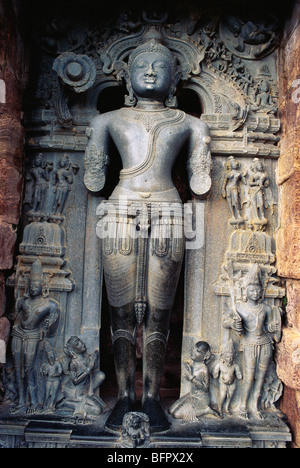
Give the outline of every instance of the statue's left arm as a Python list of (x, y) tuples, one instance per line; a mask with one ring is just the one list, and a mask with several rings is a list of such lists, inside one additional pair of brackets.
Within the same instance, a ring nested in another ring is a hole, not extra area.
[(192, 126), (191, 124), (192, 129), (190, 141), (189, 157), (187, 166), (190, 188), (193, 194), (201, 198), (207, 195), (211, 188), (211, 169), (212, 163), (211, 159), (210, 144), (211, 140), (208, 126), (203, 122), (197, 119), (193, 119)]
[(84, 182), (87, 189), (92, 192), (98, 192), (103, 189), (106, 181), (107, 168), (109, 164), (109, 158), (108, 154), (109, 150), (109, 144), (110, 140), (107, 123), (108, 119), (98, 116), (91, 123), (87, 130), (87, 134), (89, 141), (85, 154), (85, 171)]

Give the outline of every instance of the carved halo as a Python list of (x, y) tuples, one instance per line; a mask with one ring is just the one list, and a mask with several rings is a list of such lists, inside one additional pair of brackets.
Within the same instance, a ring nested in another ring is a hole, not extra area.
[(101, 54), (101, 59), (103, 63), (103, 72), (108, 75), (115, 73), (120, 80), (123, 76), (124, 66), (135, 49), (145, 43), (150, 35), (160, 36), (161, 44), (171, 51), (173, 55), (177, 58), (179, 65), (181, 79), (185, 80), (189, 79), (192, 75), (199, 75), (201, 72), (201, 63), (205, 57), (205, 50), (203, 46), (197, 46), (191, 41), (186, 39), (182, 39), (168, 35), (163, 29), (159, 30), (153, 26), (144, 26), (137, 34), (117, 40), (111, 44), (105, 52)]

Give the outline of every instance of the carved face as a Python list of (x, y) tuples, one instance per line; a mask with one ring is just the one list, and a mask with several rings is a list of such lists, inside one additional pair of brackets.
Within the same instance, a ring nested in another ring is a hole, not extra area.
[(255, 302), (257, 302), (262, 296), (262, 288), (258, 285), (249, 285), (247, 289), (247, 297), (250, 301)]
[(43, 285), (41, 281), (39, 280), (32, 280), (30, 283), (30, 294), (33, 298), (34, 297), (38, 296), (42, 294)]
[(168, 95), (173, 82), (173, 65), (164, 54), (158, 51), (139, 54), (134, 60), (131, 66), (131, 82), (134, 93), (137, 98), (151, 98), (155, 100), (164, 100)]
[(74, 351), (78, 353), (76, 354), (84, 354), (86, 351), (86, 345), (83, 343), (84, 342), (77, 337), (76, 337), (72, 343)]

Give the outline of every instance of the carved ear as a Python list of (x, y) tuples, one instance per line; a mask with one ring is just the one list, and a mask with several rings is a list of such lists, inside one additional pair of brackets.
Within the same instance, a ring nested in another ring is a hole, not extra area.
[(120, 81), (124, 79), (126, 83), (127, 90), (129, 94), (128, 96), (125, 96), (125, 106), (131, 107), (135, 106), (137, 102), (133, 92), (132, 85), (131, 86), (130, 72), (129, 65), (126, 63), (122, 61), (117, 61), (114, 65), (116, 71), (115, 73), (118, 80)]

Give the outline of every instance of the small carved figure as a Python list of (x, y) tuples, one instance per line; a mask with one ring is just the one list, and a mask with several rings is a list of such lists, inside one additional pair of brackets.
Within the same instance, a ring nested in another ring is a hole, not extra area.
[(46, 389), (43, 409), (43, 413), (54, 413), (60, 387), (61, 383), (61, 377), (63, 373), (62, 365), (57, 359), (54, 350), (47, 348), (46, 354), (48, 362), (43, 363), (41, 368), (41, 372), (44, 377), (46, 377)]
[(27, 178), (29, 181), (32, 180), (34, 185), (32, 198), (31, 203), (31, 210), (29, 214), (36, 214), (43, 215), (43, 212), (47, 194), (49, 188), (50, 174), (53, 169), (53, 163), (45, 161), (43, 154), (39, 154), (35, 159), (32, 167), (29, 173)]
[(193, 362), (192, 366), (184, 362), (185, 368), (185, 377), (191, 384), (191, 391), (173, 404), (169, 411), (172, 416), (177, 419), (182, 419), (187, 422), (193, 422), (198, 421), (198, 418), (210, 415), (219, 417), (216, 411), (213, 410), (210, 405), (210, 376), (207, 364), (211, 357), (211, 353), (210, 346), (205, 342), (199, 342), (193, 347), (191, 358)]
[(277, 108), (273, 100), (271, 93), (270, 85), (268, 81), (264, 80), (262, 80), (258, 88), (258, 90), (255, 101), (256, 106), (253, 110), (269, 113), (267, 114), (274, 114), (277, 112)]
[(65, 398), (61, 407), (62, 409), (69, 408), (73, 412), (73, 416), (82, 420), (94, 418), (101, 415), (105, 406), (104, 402), (95, 394), (105, 379), (105, 373), (97, 371), (98, 353), (88, 354), (85, 343), (77, 337), (72, 336), (68, 341), (64, 348), (64, 352), (67, 358), (64, 364), (64, 373), (69, 377), (63, 385), (63, 390)]
[[(243, 369), (244, 378), (242, 388), (240, 415), (243, 419), (249, 419), (249, 409), (253, 411), (255, 417), (259, 419), (263, 419), (263, 415), (259, 407), (265, 379), (273, 358), (273, 341), (278, 339), (281, 326), (281, 320), (278, 314), (273, 314), (273, 309), (262, 301), (264, 288), (260, 269), (259, 265), (254, 264), (249, 271), (244, 281), (244, 286), (246, 290), (246, 302), (237, 302), (236, 306), (236, 310), (240, 317), (240, 322), (236, 321), (235, 314), (229, 314), (224, 317), (223, 324), (224, 327), (243, 333), (244, 364)], [(251, 408), (249, 408), (250, 397), (251, 397)]]
[(243, 377), (241, 370), (239, 366), (235, 361), (235, 353), (233, 341), (229, 340), (224, 348), (221, 353), (219, 361), (214, 368), (212, 374), (215, 379), (219, 379), (220, 387), (219, 402), (219, 413), (222, 419), (224, 417), (223, 410), (224, 402), (225, 404), (225, 413), (229, 415), (231, 414), (230, 410), (230, 406), (237, 387), (237, 380), (241, 380)]
[(54, 196), (54, 200), (52, 210), (53, 215), (56, 216), (61, 217), (72, 185), (74, 181), (74, 174), (76, 174), (79, 169), (77, 165), (71, 165), (69, 158), (67, 154), (64, 154), (59, 162), (59, 166), (56, 172), (55, 177)]
[(150, 436), (150, 422), (149, 418), (146, 414), (142, 413), (135, 412), (131, 412), (126, 414), (123, 421), (122, 442), (122, 447), (134, 448), (144, 446)]
[[(39, 392), (37, 362), (41, 343), (54, 332), (60, 315), (60, 310), (57, 302), (51, 299), (43, 297), (43, 270), (40, 260), (36, 260), (32, 265), (29, 286), (29, 293), (25, 292), (25, 295), (18, 300), (16, 305), (17, 317), (12, 334), (12, 350), (16, 375), (16, 379), (19, 397), (18, 404), (14, 411), (17, 412), (27, 408), (27, 413), (31, 414), (41, 410), (41, 405), (39, 399)], [(30, 399), (30, 403), (28, 407), (28, 395)]]
[(270, 181), (268, 176), (265, 171), (263, 163), (257, 158), (255, 158), (251, 167), (251, 173), (249, 179), (249, 190), (250, 202), (252, 207), (254, 219), (253, 222), (256, 224), (267, 224), (267, 220), (265, 216), (265, 208), (271, 207), (273, 214), (274, 206), (274, 201), (270, 189)]
[(241, 180), (245, 181), (246, 174), (242, 174), (240, 170), (240, 163), (232, 156), (230, 156), (225, 166), (226, 168), (226, 173), (224, 177), (222, 188), (222, 196), (227, 199), (228, 204), (232, 218), (230, 221), (230, 224), (243, 223), (244, 221), (242, 214), (241, 202), (240, 191), (239, 185)]

